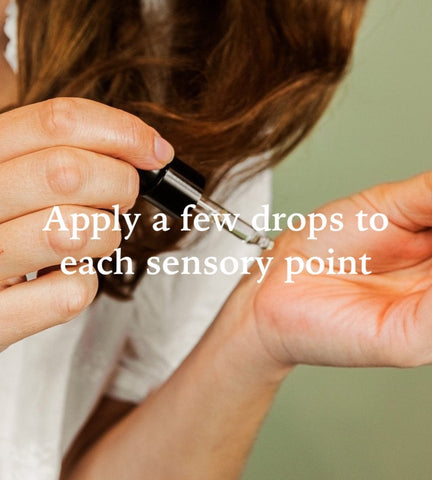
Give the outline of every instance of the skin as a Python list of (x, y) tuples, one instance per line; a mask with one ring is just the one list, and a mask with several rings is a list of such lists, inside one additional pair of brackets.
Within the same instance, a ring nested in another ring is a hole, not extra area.
[[(127, 471), (130, 480), (140, 479), (151, 471), (150, 478), (192, 480), (204, 478), (214, 480), (238, 478), (259, 426), (267, 411), (280, 384), (294, 366), (300, 363), (340, 366), (386, 366), (409, 367), (430, 363), (432, 355), (432, 323), (430, 315), (432, 303), (431, 275), (432, 173), (426, 173), (406, 181), (382, 185), (325, 206), (321, 211), (328, 216), (335, 212), (342, 212), (346, 221), (342, 232), (322, 233), (316, 241), (307, 240), (305, 234), (285, 232), (279, 236), (274, 250), (268, 253), (275, 258), (272, 269), (260, 286), (256, 283), (258, 268), (235, 289), (205, 337), (167, 383), (105, 433), (81, 458), (68, 479), (116, 479)], [(348, 278), (303, 274), (298, 276), (294, 284), (284, 284), (286, 275), (284, 257), (298, 255), (307, 258), (315, 255), (326, 256), (328, 248), (334, 248), (338, 255), (359, 255), (367, 251), (372, 258), (370, 266), (374, 273), (368, 276), (353, 275)], [(355, 221), (350, 221), (359, 210), (369, 213), (385, 213), (391, 222), (385, 232), (358, 232)]]
[[(345, 226), (342, 232), (320, 232), (316, 241), (307, 240), (305, 233), (284, 232), (278, 237), (274, 250), (267, 253), (276, 259), (261, 285), (257, 268), (240, 282), (202, 340), (169, 380), (137, 407), (104, 399), (76, 441), (66, 458), (62, 479), (137, 479), (237, 480), (260, 424), (271, 404), (278, 387), (295, 365), (302, 363), (341, 366), (414, 366), (432, 362), (432, 323), (430, 317), (432, 302), (431, 278), (432, 173), (426, 173), (406, 181), (382, 185), (322, 207), (321, 211), (328, 217), (337, 211), (344, 214)], [(84, 240), (77, 245), (58, 235), (40, 232), (52, 205), (62, 205), (65, 212), (96, 212), (117, 203), (127, 210), (135, 201), (138, 186), (135, 168), (158, 168), (172, 158), (172, 149), (167, 147), (164, 158), (155, 158), (154, 142), (157, 133), (135, 117), (97, 103), (78, 99), (59, 99), (22, 108), (0, 115), (0, 287), (0, 343), (4, 348), (22, 338), (72, 318), (92, 301), (97, 287), (95, 276), (65, 276), (55, 270), (27, 283), (21, 280), (24, 273), (57, 265), (61, 257), (101, 256), (111, 252), (121, 241), (117, 235), (106, 231), (102, 241)], [(293, 284), (285, 284), (286, 270), (284, 256), (326, 257), (330, 247), (340, 256), (370, 256), (372, 275), (343, 277), (298, 275)], [(390, 223), (385, 232), (358, 232), (353, 216), (359, 211), (387, 214)], [(8, 76), (4, 67), (0, 72), (1, 85)]]
[(147, 169), (160, 168), (172, 159), (173, 149), (157, 132), (132, 115), (91, 101), (79, 99), (56, 99), (10, 111), (0, 116), (0, 187), (3, 205), (0, 209), (0, 280), (4, 289), (0, 292), (0, 345), (4, 348), (22, 338), (74, 317), (93, 300), (97, 289), (96, 275), (79, 275), (65, 276), (58, 269), (42, 275), (32, 282), (18, 281), (25, 273), (42, 270), (58, 265), (65, 256), (72, 256), (78, 260), (84, 256), (99, 257), (110, 254), (121, 242), (120, 232), (106, 231), (99, 240), (92, 240), (85, 231), (80, 240), (70, 240), (68, 232), (41, 231), (49, 217), (53, 205), (60, 205), (65, 219), (73, 212), (82, 212), (91, 215), (118, 203), (123, 212), (132, 207), (138, 194), (139, 182), (136, 167)]
[[(283, 233), (277, 241), (276, 256), (299, 255), (305, 258), (313, 256), (327, 257), (329, 248), (333, 248), (338, 256), (361, 256), (365, 251), (372, 259), (369, 264), (372, 275), (329, 276), (325, 275), (315, 276), (304, 274), (297, 277), (295, 283), (288, 285), (283, 283), (285, 269), (282, 261), (278, 261), (256, 296), (255, 315), (257, 327), (266, 350), (284, 364), (312, 364), (342, 366), (388, 366), (409, 367), (430, 363), (432, 359), (432, 324), (430, 313), (432, 302), (431, 256), (432, 252), (432, 205), (431, 201), (432, 173), (428, 172), (402, 182), (379, 185), (368, 190), (325, 206), (320, 210), (329, 217), (333, 212), (342, 212), (346, 221), (342, 232), (322, 232), (316, 241), (307, 241), (304, 234)], [(383, 213), (389, 218), (389, 226), (384, 232), (359, 232), (354, 217), (361, 210), (368, 214)]]

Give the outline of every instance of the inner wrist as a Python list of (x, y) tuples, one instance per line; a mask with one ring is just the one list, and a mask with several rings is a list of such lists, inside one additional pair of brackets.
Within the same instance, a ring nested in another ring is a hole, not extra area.
[(208, 333), (207, 341), (209, 345), (208, 351), (213, 357), (212, 365), (217, 376), (227, 376), (230, 381), (241, 387), (262, 390), (277, 390), (286, 377), (294, 367), (283, 363), (273, 356), (266, 348), (260, 338), (253, 316), (253, 308), (246, 303), (253, 303), (253, 292), (240, 292), (240, 297), (249, 298), (247, 302), (239, 304), (233, 299), (229, 299)]

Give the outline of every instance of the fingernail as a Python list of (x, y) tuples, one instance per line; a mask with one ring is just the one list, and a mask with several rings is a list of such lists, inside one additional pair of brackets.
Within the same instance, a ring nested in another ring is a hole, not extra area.
[(171, 162), (174, 156), (174, 149), (171, 144), (161, 137), (156, 135), (154, 138), (154, 153), (156, 158), (163, 167), (168, 163)]

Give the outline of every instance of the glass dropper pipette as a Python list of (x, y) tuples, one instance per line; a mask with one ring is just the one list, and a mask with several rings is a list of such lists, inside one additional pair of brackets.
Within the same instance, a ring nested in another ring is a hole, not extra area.
[[(203, 194), (203, 190), (205, 182), (204, 177), (195, 170), (174, 156), (173, 161), (161, 170), (138, 170), (140, 178), (140, 195), (149, 201), (161, 210), (174, 217), (180, 218), (188, 205), (196, 205), (196, 209), (207, 213), (210, 219), (214, 221), (216, 216), (222, 220), (225, 215), (234, 216), (233, 214)], [(227, 222), (220, 222), (226, 230), (246, 243), (259, 246), (262, 250), (273, 248), (273, 241), (268, 237), (257, 231), (248, 223), (237, 216), (234, 227), (230, 228)]]

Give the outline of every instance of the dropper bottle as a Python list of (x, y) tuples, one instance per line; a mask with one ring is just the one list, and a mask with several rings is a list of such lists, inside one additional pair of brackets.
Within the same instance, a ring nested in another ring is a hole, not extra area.
[[(196, 210), (207, 213), (210, 219), (214, 220), (215, 216), (225, 216), (233, 214), (203, 194), (205, 183), (204, 177), (195, 170), (176, 157), (163, 169), (150, 171), (138, 170), (140, 181), (140, 195), (165, 213), (176, 218), (181, 218), (185, 208), (192, 204), (196, 205)], [(229, 228), (227, 222), (221, 222), (226, 230), (246, 243), (256, 245), (264, 250), (273, 248), (273, 242), (270, 238), (255, 230), (251, 225), (238, 217), (233, 229)]]

